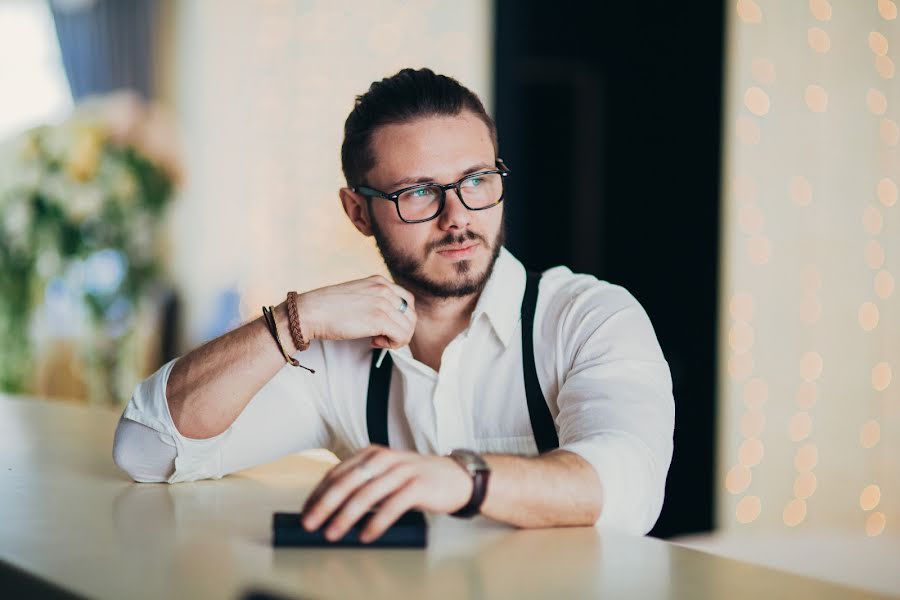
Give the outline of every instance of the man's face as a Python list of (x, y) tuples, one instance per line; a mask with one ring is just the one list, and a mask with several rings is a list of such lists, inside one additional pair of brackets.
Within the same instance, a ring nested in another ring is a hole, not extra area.
[[(467, 296), (481, 291), (489, 276), (504, 240), (503, 203), (485, 210), (470, 211), (461, 202), (455, 190), (447, 190), (444, 209), (437, 218), (423, 223), (409, 224), (399, 219), (394, 203), (377, 198), (370, 200), (372, 234), (389, 270), (396, 281), (426, 295), (443, 298)], [(495, 169), (495, 151), (487, 126), (471, 112), (465, 111), (459, 115), (421, 118), (407, 123), (386, 125), (375, 131), (371, 142), (376, 164), (367, 177), (367, 185), (388, 193), (423, 182), (452, 183), (475, 171)]]

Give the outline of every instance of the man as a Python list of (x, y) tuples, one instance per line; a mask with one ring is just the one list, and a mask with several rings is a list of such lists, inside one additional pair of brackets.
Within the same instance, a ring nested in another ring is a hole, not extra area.
[(368, 510), (376, 512), (360, 536), (364, 542), (378, 538), (404, 511), (414, 508), (465, 517), (477, 514), (519, 527), (605, 525), (643, 535), (658, 518), (671, 457), (674, 411), (669, 370), (647, 316), (635, 299), (623, 288), (558, 267), (535, 277), (503, 247), (506, 179), (513, 176), (498, 157), (495, 126), (477, 96), (456, 81), (428, 70), (404, 70), (371, 86), (358, 100), (346, 122), (341, 161), (348, 185), (339, 192), (346, 215), (363, 235), (373, 236), (394, 281), (375, 276), (293, 295), (267, 314), (167, 364), (138, 386), (118, 426), (114, 452), (115, 462), (137, 480), (174, 482), (216, 477), (302, 449), (329, 447), (344, 461), (328, 473), (303, 506), (303, 525), (312, 531), (327, 522), (325, 537), (338, 540)]

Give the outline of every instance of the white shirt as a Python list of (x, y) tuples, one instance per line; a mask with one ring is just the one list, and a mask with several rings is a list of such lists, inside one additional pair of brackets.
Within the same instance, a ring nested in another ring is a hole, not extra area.
[[(599, 524), (643, 535), (651, 529), (660, 513), (673, 446), (674, 410), (670, 372), (647, 315), (635, 298), (623, 288), (559, 266), (545, 272), (540, 283), (533, 335), (538, 380), (559, 432), (560, 448), (580, 455), (595, 468), (605, 490)], [(231, 426), (220, 435), (202, 440), (183, 437), (174, 426), (164, 392), (174, 359), (138, 385), (120, 421), (113, 452), (117, 463), (137, 480), (178, 482), (217, 477), (300, 450), (326, 447), (343, 459), (368, 446), (366, 403), (372, 352), (368, 339), (313, 342), (307, 351), (294, 355), (317, 373), (285, 365), (253, 398)], [(537, 453), (527, 406), (523, 376), (520, 309), (526, 281), (525, 267), (504, 248), (465, 328), (444, 350), (438, 373), (413, 357), (408, 347), (390, 351), (394, 362), (389, 399), (388, 431), (391, 447), (441, 455), (459, 447), (484, 452), (532, 455)]]

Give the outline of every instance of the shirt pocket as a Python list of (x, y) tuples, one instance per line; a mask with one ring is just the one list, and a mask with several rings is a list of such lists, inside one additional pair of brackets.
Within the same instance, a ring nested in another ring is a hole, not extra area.
[(525, 455), (529, 456), (538, 454), (537, 447), (533, 436), (529, 435), (523, 436), (487, 437), (475, 438), (476, 450), (481, 453), (499, 453), (521, 455)]

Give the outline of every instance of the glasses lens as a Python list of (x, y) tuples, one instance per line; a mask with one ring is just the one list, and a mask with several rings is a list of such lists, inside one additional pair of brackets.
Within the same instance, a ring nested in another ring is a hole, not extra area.
[(422, 186), (402, 193), (398, 198), (398, 205), (401, 217), (405, 220), (412, 221), (431, 218), (436, 215), (440, 208), (441, 202), (440, 202), (442, 190), (436, 186)]
[(488, 207), (500, 201), (503, 194), (503, 185), (502, 176), (496, 172), (489, 174), (476, 174), (466, 178), (460, 183), (460, 188), (463, 198), (464, 203), (471, 208), (475, 209)]

